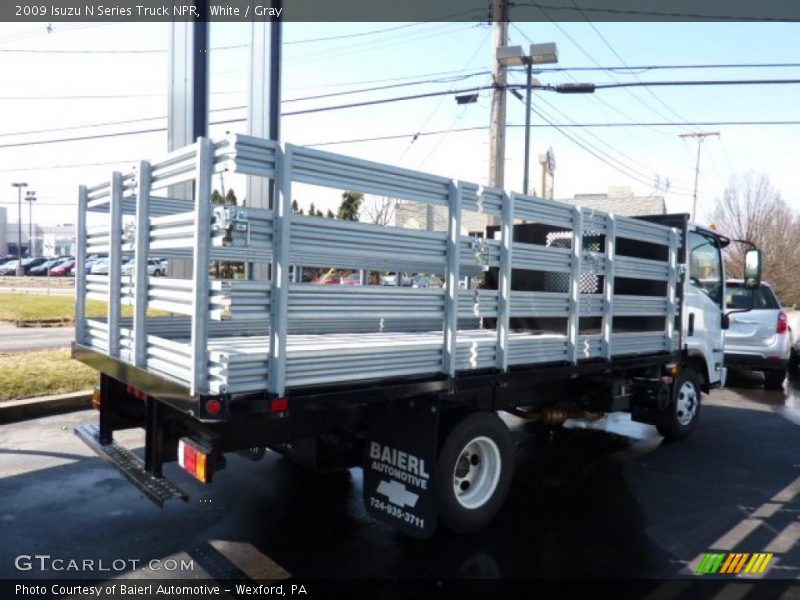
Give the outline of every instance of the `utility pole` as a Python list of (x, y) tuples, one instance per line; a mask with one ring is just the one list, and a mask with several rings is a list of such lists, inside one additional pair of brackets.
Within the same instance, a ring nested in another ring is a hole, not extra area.
[(696, 219), (697, 200), (698, 190), (698, 185), (700, 166), (700, 157), (701, 147), (706, 137), (713, 136), (720, 137), (720, 132), (696, 132), (692, 133), (679, 134), (680, 138), (697, 138), (697, 148), (694, 185), (693, 200), (692, 215), (691, 213), (692, 220)]
[(32, 210), (33, 202), (36, 201), (36, 196), (34, 191), (26, 191), (25, 201), (29, 203), (29, 256), (34, 257), (35, 255), (35, 249), (33, 241), (32, 230)]
[(492, 60), (492, 75), (494, 88), (491, 107), (490, 128), (489, 185), (493, 187), (504, 188), (505, 149), (507, 80), (507, 66), (497, 59), (498, 49), (508, 45), (509, 0), (492, 0), (492, 13), (494, 45)]

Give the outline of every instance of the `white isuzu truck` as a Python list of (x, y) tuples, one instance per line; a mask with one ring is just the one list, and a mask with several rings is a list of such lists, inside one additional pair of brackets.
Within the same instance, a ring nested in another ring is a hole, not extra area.
[[(722, 251), (730, 240), (677, 214), (632, 218), (259, 138), (233, 134), (220, 140), (204, 139), (155, 161), (143, 161), (97, 185), (80, 187), (78, 266), (91, 254), (108, 256), (109, 275), (88, 275), (76, 268), (77, 318), (73, 357), (99, 371), (99, 424), (78, 426), (78, 435), (155, 503), (188, 496), (177, 483), (164, 477), (163, 464), (173, 462), (202, 483), (210, 483), (230, 452), (257, 458), (271, 449), (315, 469), (364, 468), (363, 494), (368, 513), (417, 538), (431, 536), (438, 524), (461, 533), (484, 527), (500, 509), (512, 483), (513, 453), (509, 430), (497, 411), (507, 411), (555, 427), (572, 416), (629, 410), (635, 420), (653, 424), (670, 440), (690, 435), (699, 418), (702, 395), (723, 384), (724, 282)], [(446, 228), (430, 231), (292, 214), (292, 186), (298, 183), (373, 194), (433, 207), (446, 215)], [(271, 208), (212, 206), (212, 180), (219, 173), (269, 178), (275, 192)], [(301, 266), (365, 273), (426, 273), (443, 287), (391, 285), (322, 285), (303, 282)], [(147, 433), (144, 460), (114, 442), (114, 431), (143, 427)], [(147, 262), (157, 256), (191, 265), (189, 278), (150, 276)], [(213, 261), (246, 263), (249, 279), (216, 279)], [(748, 252), (747, 286), (759, 286), (760, 251)], [(491, 224), (479, 233), (464, 230), (462, 216), (478, 212)], [(87, 298), (107, 301), (107, 315), (90, 319), (84, 310)], [(133, 257), (133, 273), (122, 274), (122, 258)]]

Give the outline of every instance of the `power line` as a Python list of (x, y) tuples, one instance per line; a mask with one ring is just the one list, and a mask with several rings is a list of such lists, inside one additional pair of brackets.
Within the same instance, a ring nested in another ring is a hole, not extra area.
[[(542, 14), (582, 53), (592, 62), (598, 66), (602, 65), (586, 50), (558, 23), (552, 19), (546, 11), (542, 8)], [(637, 95), (631, 90), (627, 90), (627, 93), (636, 101), (655, 114), (664, 119), (670, 119), (668, 117), (645, 101)], [(615, 81), (620, 81), (610, 74), (608, 75)]]
[[(613, 162), (620, 168), (630, 175), (636, 177), (640, 181), (649, 181), (651, 186), (658, 174), (657, 171), (648, 166), (641, 165), (646, 171), (636, 167), (620, 159), (599, 147), (586, 139), (581, 137), (576, 134), (572, 134), (574, 137), (573, 142), (579, 141), (584, 144), (583, 148), (588, 151), (593, 151), (597, 157), (602, 156)], [(613, 152), (630, 160), (625, 154), (590, 132), (587, 132)], [(540, 107), (538, 107), (538, 111), (532, 110), (532, 112), (544, 118), (547, 123), (554, 123), (554, 118)], [(551, 108), (555, 107), (545, 101)], [(553, 127), (558, 131), (559, 127)], [(544, 100), (539, 97), (539, 101)], [(639, 162), (634, 160), (634, 164)], [(558, 109), (554, 109), (559, 113)]]
[[(634, 122), (637, 121), (629, 114), (619, 109), (605, 99), (594, 94), (581, 96), (589, 102), (593, 101), (597, 104), (603, 105), (603, 107), (597, 107), (606, 114), (609, 114), (606, 108), (624, 119)], [(525, 34), (515, 23), (510, 24), (524, 37), (531, 43), (533, 43), (530, 37)], [(578, 83), (580, 82), (571, 74), (566, 69), (563, 73), (563, 75), (573, 82)], [(651, 127), (651, 131), (659, 135), (670, 135)], [(599, 69), (602, 67), (595, 67)]]
[(436, 18), (428, 21), (411, 23), (380, 29), (363, 32), (359, 32), (348, 34), (343, 34), (332, 36), (302, 39), (298, 40), (285, 41), (284, 44), (289, 45), (324, 41), (328, 41), (380, 34), (398, 30), (422, 25), (439, 21), (447, 21), (454, 18), (481, 11), (482, 9), (475, 8)]
[(45, 166), (37, 166), (1, 169), (0, 172), (38, 171), (39, 170), (62, 169), (82, 168), (86, 167), (103, 166), (113, 165), (117, 164), (134, 163), (137, 159), (128, 159), (124, 160), (97, 162), (64, 164)]
[(397, 83), (380, 86), (320, 94), (282, 100), (283, 103), (288, 103), (348, 95), (390, 89), (435, 83), (450, 83), (488, 74), (491, 71), (478, 71), (476, 72), (455, 76), (417, 81)]
[(771, 85), (794, 84), (800, 84), (800, 79), (769, 79), (751, 80), (704, 80), (688, 81), (684, 80), (644, 82), (625, 82), (602, 84), (592, 84), (595, 89), (605, 89), (652, 86), (654, 87), (673, 86), (694, 86), (733, 85)]
[(353, 103), (305, 109), (282, 113), (282, 116), (291, 116), (312, 113), (374, 105), (432, 97), (461, 94), (469, 92), (476, 92), (494, 88), (490, 85), (484, 85), (456, 90), (439, 91), (396, 97), (371, 100)]
[[(22, 48), (0, 48), (0, 53), (50, 54), (73, 55), (107, 55), (130, 54), (162, 54), (167, 52), (167, 49), (62, 49), (44, 49)], [(249, 47), (246, 43), (208, 48), (207, 51), (217, 51), (244, 48)]]
[(536, 68), (535, 73), (575, 71), (608, 71), (619, 72), (619, 74), (627, 74), (634, 71), (640, 73), (653, 70), (674, 70), (707, 69), (750, 68), (793, 68), (800, 67), (800, 63), (712, 63), (708, 64), (679, 64), (657, 65), (640, 65), (632, 66), (628, 65), (610, 66), (577, 66), (571, 67), (567, 66)]
[[(632, 171), (644, 176), (658, 176), (658, 171), (650, 166), (643, 163), (615, 147), (605, 140), (587, 128), (586, 133), (593, 138), (620, 156), (642, 169), (646, 169), (647, 173), (643, 173), (640, 169), (636, 169), (625, 163), (606, 154), (610, 158), (623, 165)], [(538, 95), (537, 101), (545, 104), (558, 115), (565, 119), (569, 123), (576, 123), (573, 119), (569, 118), (566, 114), (544, 98)], [(584, 138), (583, 141), (589, 145)]]
[[(673, 18), (678, 20), (691, 19), (713, 21), (748, 21), (797, 22), (799, 19), (793, 19), (772, 17), (723, 14), (711, 14), (678, 12), (650, 11), (627, 9), (599, 8), (587, 8), (583, 11), (603, 14), (616, 15), (643, 16), (652, 16), (666, 18)], [(515, 2), (513, 7), (534, 7), (541, 10), (572, 11), (578, 10), (573, 7), (562, 5), (550, 5), (533, 2)]]
[[(611, 44), (605, 36), (600, 31), (597, 27), (588, 17), (575, 0), (571, 0), (573, 5), (580, 10), (581, 14), (589, 25), (606, 46), (616, 57), (622, 64), (627, 66), (627, 64), (620, 54)], [(678, 113), (670, 106), (666, 103), (654, 92), (648, 88), (644, 89), (660, 104), (679, 119), (683, 119), (684, 117)], [(641, 80), (636, 73), (630, 73), (638, 81), (642, 81)]]
[[(76, 125), (53, 128), (11, 132), (0, 132), (0, 137), (9, 137), (22, 135), (57, 132), (63, 131), (87, 129), (92, 128), (127, 124), (166, 119), (166, 115), (161, 116), (145, 117), (131, 119), (88, 124)], [(230, 107), (213, 109), (209, 110), (210, 113), (227, 111), (245, 109), (246, 105), (239, 105)]]
[[(473, 77), (488, 74), (490, 71), (477, 71), (472, 73), (462, 75), (415, 81), (405, 82), (379, 86), (319, 94), (282, 100), (282, 103), (288, 103), (363, 93), (381, 90), (437, 83), (449, 83), (464, 80)], [(68, 100), (101, 99), (142, 98), (153, 97), (165, 97), (166, 93), (148, 93), (134, 94), (126, 93), (124, 94), (63, 95), (51, 96), (0, 96), (0, 100)], [(243, 91), (219, 91), (211, 93), (218, 95), (233, 95), (245, 93)]]

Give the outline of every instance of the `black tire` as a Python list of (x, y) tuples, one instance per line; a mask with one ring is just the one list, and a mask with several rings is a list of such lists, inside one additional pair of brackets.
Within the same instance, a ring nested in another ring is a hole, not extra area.
[[(477, 531), (487, 525), (500, 509), (508, 494), (513, 474), (513, 444), (508, 428), (495, 413), (480, 412), (469, 415), (455, 425), (447, 434), (440, 447), (437, 462), (437, 501), (439, 518), (444, 527), (455, 533), (467, 533)], [(455, 486), (458, 480), (462, 492), (456, 493)], [(467, 458), (468, 447), (476, 451)], [(487, 457), (481, 462), (480, 455)]]
[(771, 390), (779, 390), (783, 388), (783, 383), (787, 375), (787, 368), (782, 368), (784, 369), (768, 370), (764, 372), (765, 379), (764, 388)]
[(683, 439), (689, 436), (695, 427), (699, 417), (701, 405), (701, 381), (699, 376), (693, 368), (687, 366), (678, 374), (673, 386), (673, 393), (670, 403), (667, 407), (657, 428), (660, 434), (668, 440), (674, 440)]
[(790, 357), (788, 365), (788, 373), (793, 376), (797, 376), (800, 372), (800, 358), (797, 353), (793, 348), (790, 353)]

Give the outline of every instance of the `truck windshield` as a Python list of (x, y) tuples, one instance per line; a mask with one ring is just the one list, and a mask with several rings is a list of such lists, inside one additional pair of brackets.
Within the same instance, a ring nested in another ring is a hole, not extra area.
[(719, 248), (716, 238), (695, 232), (690, 232), (688, 237), (690, 252), (690, 283), (705, 292), (708, 297), (720, 307), (722, 302), (722, 278), (721, 257)]

